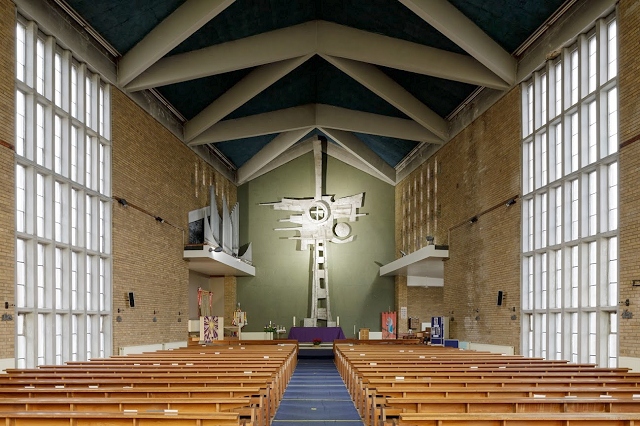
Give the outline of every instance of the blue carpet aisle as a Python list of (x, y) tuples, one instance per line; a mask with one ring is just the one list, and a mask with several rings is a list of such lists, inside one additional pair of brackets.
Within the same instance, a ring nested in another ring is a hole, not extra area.
[(353, 426), (364, 426), (332, 359), (300, 359), (271, 424), (275, 426), (285, 426), (308, 425), (320, 426), (324, 425)]

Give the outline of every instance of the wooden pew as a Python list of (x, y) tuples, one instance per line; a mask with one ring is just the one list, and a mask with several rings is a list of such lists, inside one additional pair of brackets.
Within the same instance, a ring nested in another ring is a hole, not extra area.
[[(379, 414), (375, 414), (380, 420), (380, 424), (385, 424), (389, 421), (390, 417), (397, 418), (407, 413), (429, 414), (462, 413), (466, 414), (487, 413), (618, 413), (640, 413), (640, 401), (636, 398), (510, 398), (501, 397), (496, 398), (489, 397), (464, 400), (460, 399), (440, 398), (431, 399), (419, 398), (387, 398)], [(373, 421), (374, 425), (379, 423)]]
[[(268, 425), (297, 363), (297, 345), (280, 344), (271, 346), (249, 345), (195, 347), (111, 358), (100, 362), (73, 363), (62, 366), (44, 366), (36, 369), (10, 370), (7, 375), (0, 376), (0, 416), (7, 425), (54, 424), (79, 425), (83, 424), (120, 425), (173, 424), (180, 425), (247, 424), (259, 426)], [(43, 422), (43, 412), (48, 422)], [(155, 411), (164, 413), (159, 417)]]
[[(390, 414), (399, 417), (400, 424), (450, 425), (475, 424), (505, 425), (530, 423), (524, 418), (437, 418), (430, 415), (434, 412), (448, 414), (476, 414), (473, 412), (506, 412), (510, 414), (526, 414), (527, 410), (557, 412), (585, 411), (589, 416), (595, 412), (613, 412), (622, 411), (626, 414), (640, 413), (640, 376), (625, 369), (600, 368), (589, 364), (572, 364), (513, 356), (452, 350), (443, 348), (335, 345), (336, 363), (358, 409), (367, 423), (376, 424)], [(532, 419), (533, 424), (579, 424), (583, 412), (574, 418), (558, 419)], [(620, 418), (619, 424), (632, 424), (634, 418)], [(600, 418), (595, 418), (587, 422), (595, 425)]]
[(110, 426), (219, 426), (236, 426), (248, 423), (240, 423), (239, 413), (226, 412), (206, 414), (197, 414), (147, 413), (112, 413), (90, 412), (15, 411), (17, 412), (1, 412), (1, 418), (5, 420), (5, 426), (87, 426), (91, 425)]
[(62, 388), (6, 388), (0, 389), (0, 398), (12, 398), (16, 399), (27, 398), (108, 398), (112, 397), (123, 398), (156, 398), (170, 400), (193, 398), (199, 399), (206, 398), (227, 398), (259, 396), (264, 390), (263, 388), (246, 386), (218, 386), (195, 388), (180, 388), (138, 387), (82, 387), (66, 386)]
[(174, 400), (161, 400), (157, 398), (124, 398), (112, 397), (110, 398), (52, 398), (0, 399), (0, 416), (6, 412), (25, 412), (29, 411), (68, 412), (135, 413), (146, 413), (195, 414), (207, 414), (225, 412), (235, 412), (252, 424), (266, 424), (265, 413), (261, 411), (264, 406), (261, 400), (252, 397), (240, 398), (206, 398), (202, 399), (186, 398)]
[(640, 419), (640, 413), (596, 413), (582, 412), (580, 413), (476, 413), (470, 414), (448, 413), (435, 414), (413, 413), (400, 414), (398, 425), (405, 426), (526, 426), (637, 426)]

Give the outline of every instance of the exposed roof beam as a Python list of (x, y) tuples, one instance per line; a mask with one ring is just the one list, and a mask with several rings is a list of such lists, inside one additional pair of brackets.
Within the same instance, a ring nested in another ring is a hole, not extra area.
[(469, 56), (442, 50), (416, 43), (368, 32), (333, 23), (318, 20), (318, 53), (350, 59), (403, 70), (415, 73), (502, 90), (508, 89), (509, 85), (477, 60)]
[(324, 127), (342, 130), (410, 140), (440, 144), (445, 142), (419, 124), (412, 120), (369, 113), (321, 104), (309, 104), (301, 106), (235, 119), (220, 121), (189, 142), (190, 146), (227, 141), (252, 137), (309, 127)]
[(446, 36), (510, 85), (515, 84), (515, 77), (517, 64), (515, 59), (468, 18), (446, 0), (398, 0), (425, 21)]
[(188, 142), (222, 119), (230, 113), (248, 101), (278, 80), (296, 68), (310, 58), (311, 54), (306, 56), (287, 60), (262, 66), (252, 71), (233, 87), (218, 98), (203, 110), (195, 117), (185, 124), (185, 141)]
[(122, 86), (127, 84), (208, 22), (232, 4), (236, 0), (188, 0), (166, 18), (121, 58), (118, 65), (118, 83)]
[(407, 41), (376, 34), (325, 21), (313, 21), (261, 34), (161, 59), (125, 87), (131, 92), (247, 68), (310, 54), (322, 54), (340, 57), (437, 77), (502, 90), (508, 89), (509, 85), (472, 57), (442, 50)]
[[(362, 161), (340, 145), (336, 143), (328, 143), (326, 147), (326, 154), (340, 161), (387, 183), (390, 183), (386, 177), (383, 178), (377, 170), (375, 170), (367, 164)], [(394, 186), (397, 183), (393, 183)]]
[(396, 174), (395, 169), (390, 166), (369, 148), (359, 139), (353, 133), (333, 129), (321, 128), (319, 129), (336, 142), (361, 161), (377, 172), (378, 177), (391, 185), (395, 185)]
[(316, 126), (352, 132), (363, 133), (375, 135), (430, 143), (443, 144), (444, 140), (438, 137), (424, 127), (412, 120), (376, 114), (321, 104), (316, 104)]
[(411, 118), (432, 132), (441, 139), (447, 140), (448, 126), (446, 121), (435, 113), (389, 77), (373, 65), (363, 63), (342, 58), (338, 58), (330, 56), (322, 55), (325, 59), (397, 108)]
[(310, 127), (281, 133), (237, 170), (237, 176), (239, 186), (249, 180), (253, 175), (257, 173), (265, 166), (271, 162), (285, 151), (292, 146), (310, 132), (314, 128)]
[[(313, 151), (312, 143), (316, 135), (301, 142), (295, 144), (282, 153), (271, 162), (266, 164), (259, 170), (239, 184), (245, 183), (269, 172), (303, 155)], [(328, 143), (326, 146), (326, 154), (365, 173), (389, 183), (387, 178), (382, 178), (380, 174), (341, 146), (336, 143)]]
[(134, 80), (127, 86), (127, 90), (136, 91), (228, 72), (262, 65), (315, 53), (315, 46), (317, 34), (315, 21), (306, 23), (253, 36), (216, 45), (194, 51), (163, 58)]
[(315, 127), (315, 105), (309, 104), (240, 118), (221, 121), (211, 127), (187, 144), (193, 146), (203, 144), (221, 142), (295, 130), (302, 128)]
[(244, 183), (254, 179), (268, 172), (276, 169), (290, 161), (291, 161), (309, 152), (313, 151), (312, 141), (318, 137), (313, 136), (300, 143), (295, 144), (272, 161), (263, 166), (261, 169), (251, 175), (249, 179), (245, 179)]

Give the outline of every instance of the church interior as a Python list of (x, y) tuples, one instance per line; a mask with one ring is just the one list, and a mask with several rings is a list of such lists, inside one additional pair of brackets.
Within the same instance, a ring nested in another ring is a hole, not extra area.
[(632, 425), (640, 420), (637, 388), (640, 383), (639, 317), (633, 315), (640, 302), (639, 224), (640, 134), (640, 3), (634, 0), (206, 0), (0, 0), (0, 88), (0, 292), (3, 296), (0, 349), (0, 415), (9, 425), (56, 424), (150, 425), (164, 423), (196, 425), (242, 424), (445, 425)]

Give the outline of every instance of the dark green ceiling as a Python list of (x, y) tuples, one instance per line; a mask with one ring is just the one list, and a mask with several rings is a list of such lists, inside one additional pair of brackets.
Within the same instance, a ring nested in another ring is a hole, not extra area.
[[(465, 55), (468, 54), (397, 0), (237, 0), (171, 51), (167, 57), (315, 20), (327, 21), (365, 31)], [(408, 118), (404, 113), (320, 57), (314, 56), (224, 118), (228, 120), (308, 104), (323, 104), (400, 118)], [(109, 43), (123, 56), (161, 22), (183, 4), (184, 0), (67, 0), (68, 4)], [(565, 0), (448, 0), (451, 4), (509, 53), (514, 51), (556, 10), (563, 4)], [(439, 116), (445, 118), (476, 89), (474, 85), (378, 66), (380, 70)], [(250, 72), (251, 68), (159, 87), (158, 91), (188, 120), (192, 119)], [(393, 168), (416, 146), (417, 142), (361, 133), (353, 134)], [(215, 144), (216, 148), (239, 168), (277, 135), (265, 135)]]

